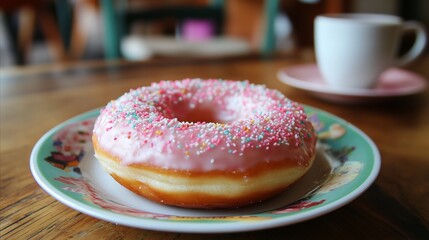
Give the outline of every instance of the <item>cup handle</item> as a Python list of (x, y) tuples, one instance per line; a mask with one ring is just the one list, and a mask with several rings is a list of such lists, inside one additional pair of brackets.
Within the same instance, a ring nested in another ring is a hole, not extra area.
[(423, 25), (418, 22), (412, 21), (408, 21), (404, 23), (402, 32), (414, 31), (416, 34), (416, 38), (413, 45), (410, 50), (398, 59), (397, 60), (396, 64), (397, 66), (401, 66), (406, 64), (410, 62), (416, 58), (422, 53), (425, 48), (426, 43), (427, 41), (427, 37), (425, 29)]

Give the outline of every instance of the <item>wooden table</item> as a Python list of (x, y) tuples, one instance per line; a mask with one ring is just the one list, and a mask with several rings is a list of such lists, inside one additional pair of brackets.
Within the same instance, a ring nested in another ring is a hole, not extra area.
[[(1, 207), (0, 214), (0, 239), (205, 239), (317, 239), (321, 238), (338, 239), (429, 239), (429, 92), (415, 96), (377, 104), (353, 105), (337, 104), (319, 100), (279, 82), (276, 77), (276, 71), (280, 68), (315, 60), (301, 53), (293, 57), (285, 57), (263, 60), (254, 57), (217, 60), (155, 61), (146, 63), (100, 62), (1, 69), (0, 135), (0, 180)], [(293, 225), (260, 231), (229, 234), (187, 234), (160, 232), (126, 227), (99, 220), (76, 211), (60, 203), (41, 189), (32, 177), (29, 167), (30, 153), (36, 142), (44, 133), (58, 124), (76, 115), (104, 105), (110, 100), (116, 98), (130, 89), (164, 79), (180, 79), (188, 77), (236, 79), (246, 79), (278, 89), (292, 99), (330, 112), (352, 123), (369, 135), (378, 146), (382, 159), (381, 171), (376, 181), (365, 193), (349, 204), (324, 216)], [(408, 68), (429, 78), (429, 56), (427, 55)]]

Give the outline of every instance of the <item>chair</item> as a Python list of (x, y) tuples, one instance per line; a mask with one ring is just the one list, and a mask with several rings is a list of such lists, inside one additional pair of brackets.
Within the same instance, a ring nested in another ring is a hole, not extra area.
[[(226, 40), (222, 38), (224, 19), (224, 0), (216, 0), (205, 6), (169, 6), (143, 9), (138, 11), (127, 9), (126, 2), (120, 1), (115, 3), (111, 0), (101, 0), (101, 7), (105, 28), (105, 34), (104, 38), (106, 59), (118, 59), (123, 53), (121, 50), (121, 42), (125, 40), (130, 31), (129, 27), (131, 23), (138, 21), (144, 21), (149, 22), (167, 18), (173, 18), (178, 22), (182, 23), (189, 19), (199, 19), (197, 20), (208, 19), (214, 23), (214, 34), (218, 37), (216, 40), (205, 42), (196, 42), (178, 41), (174, 38), (164, 39), (157, 37), (153, 38), (149, 37), (145, 37), (145, 45), (153, 48), (158, 52), (163, 50), (163, 46), (169, 46), (172, 50), (176, 49), (180, 53), (184, 53), (191, 54), (190, 48), (204, 55), (204, 52), (200, 50), (206, 49), (203, 44), (211, 44), (214, 50), (207, 54), (220, 54), (219, 50), (223, 49), (227, 52), (236, 51), (239, 53), (245, 52), (246, 48), (238, 42)], [(274, 28), (274, 20), (276, 15), (279, 2), (278, 0), (265, 0), (265, 37), (260, 51), (265, 55), (269, 55), (273, 52), (275, 47)], [(175, 43), (179, 47), (172, 49), (172, 47)], [(136, 39), (127, 40), (136, 42)], [(225, 50), (225, 46), (231, 47)], [(140, 48), (144, 47), (140, 44)], [(135, 49), (139, 49), (137, 45)], [(136, 52), (132, 50), (128, 52)]]
[[(6, 34), (9, 40), (16, 64), (21, 65), (28, 63), (28, 56), (30, 52), (36, 25), (39, 25), (41, 31), (48, 44), (53, 59), (59, 61), (64, 61), (66, 58), (64, 45), (60, 30), (57, 24), (55, 15), (50, 8), (54, 1), (44, 0), (31, 1), (27, 0), (2, 0), (0, 3), (0, 9), (4, 14), (4, 18)], [(18, 20), (16, 25), (14, 24), (16, 19)]]

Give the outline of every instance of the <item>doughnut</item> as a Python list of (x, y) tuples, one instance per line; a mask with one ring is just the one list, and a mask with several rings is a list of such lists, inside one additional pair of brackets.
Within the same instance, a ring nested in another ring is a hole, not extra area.
[(163, 81), (133, 90), (110, 102), (101, 110), (94, 127), (92, 139), (96, 157), (103, 168), (121, 185), (139, 195), (156, 202), (180, 207), (208, 209), (240, 207), (261, 202), (280, 193), (305, 174), (312, 164), (315, 157), (316, 134), (302, 107), (297, 103), (290, 100), (278, 91), (269, 89), (262, 85), (251, 84), (247, 81), (240, 81), (213, 79), (185, 79), (174, 81)]

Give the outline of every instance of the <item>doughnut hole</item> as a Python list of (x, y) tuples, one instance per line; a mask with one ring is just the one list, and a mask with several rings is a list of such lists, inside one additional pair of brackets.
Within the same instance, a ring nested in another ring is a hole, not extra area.
[(226, 124), (248, 117), (249, 113), (242, 111), (240, 104), (236, 104), (235, 101), (228, 101), (231, 100), (226, 98), (223, 100), (227, 103), (220, 103), (205, 101), (195, 104), (185, 101), (170, 107), (173, 113), (173, 117), (177, 118), (180, 122), (192, 122), (215, 123)]
[(212, 109), (208, 108), (197, 107), (193, 109), (192, 109), (178, 118), (179, 121), (186, 122), (197, 122), (216, 123), (225, 123), (222, 118), (220, 120), (216, 113)]

